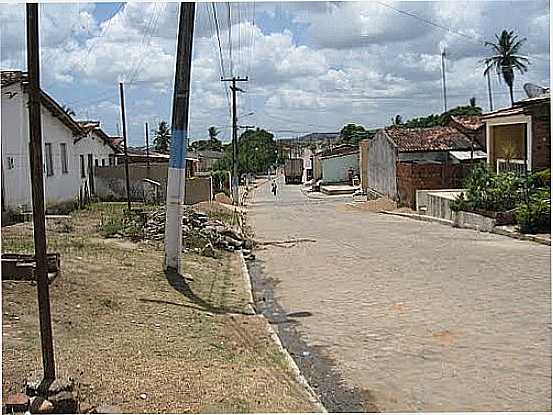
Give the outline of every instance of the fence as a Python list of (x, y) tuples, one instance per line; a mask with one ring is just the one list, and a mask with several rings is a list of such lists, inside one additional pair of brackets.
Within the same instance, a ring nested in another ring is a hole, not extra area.
[(416, 190), (449, 189), (462, 188), (463, 180), (470, 172), (471, 168), (471, 164), (422, 164), (402, 162), (398, 162), (396, 167), (398, 195), (400, 204), (416, 209)]
[[(143, 201), (147, 200), (151, 191), (151, 181), (158, 182), (159, 186), (157, 197), (161, 202), (165, 200), (166, 194), (168, 163), (151, 163), (149, 168), (145, 163), (131, 163), (129, 166), (130, 196), (132, 201)], [(126, 184), (124, 163), (116, 166), (95, 167), (94, 171), (96, 188), (94, 194), (102, 200), (115, 200), (119, 201), (126, 200)], [(186, 179), (185, 196), (185, 204), (194, 204), (203, 201), (208, 201), (213, 198), (212, 179), (209, 175), (208, 177), (192, 177)]]

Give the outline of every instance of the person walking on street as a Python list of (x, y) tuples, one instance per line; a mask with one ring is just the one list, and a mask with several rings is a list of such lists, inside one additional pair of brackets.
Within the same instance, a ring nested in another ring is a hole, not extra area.
[(273, 181), (272, 184), (272, 192), (275, 197), (276, 197), (277, 193), (277, 185), (275, 181)]

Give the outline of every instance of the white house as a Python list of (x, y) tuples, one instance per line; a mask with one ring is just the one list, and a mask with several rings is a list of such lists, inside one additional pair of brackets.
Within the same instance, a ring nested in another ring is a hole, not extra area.
[[(87, 181), (92, 169), (85, 169), (85, 178), (82, 173), (81, 155), (86, 155), (86, 162), (91, 153), (93, 158), (104, 159), (106, 154), (117, 152), (113, 146), (100, 144), (101, 138), (92, 138), (102, 134), (95, 129), (87, 129), (74, 120), (55, 100), (43, 91), (41, 91), (41, 106), (45, 200), (46, 208), (60, 207), (74, 203), (78, 198), (81, 187)], [(2, 197), (2, 211), (31, 211), (31, 187), (30, 174), (27, 78), (21, 71), (1, 71), (1, 135), (2, 147), (1, 151)]]

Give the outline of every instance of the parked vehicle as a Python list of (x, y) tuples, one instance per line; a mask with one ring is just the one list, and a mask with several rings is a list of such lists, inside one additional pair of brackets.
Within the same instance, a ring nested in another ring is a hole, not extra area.
[(286, 159), (284, 168), (285, 182), (287, 184), (302, 184), (303, 168), (303, 159), (299, 158), (294, 158), (292, 159)]

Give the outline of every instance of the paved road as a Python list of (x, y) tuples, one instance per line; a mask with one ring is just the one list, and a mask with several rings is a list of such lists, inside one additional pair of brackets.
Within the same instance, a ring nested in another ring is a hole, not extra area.
[(292, 238), (312, 238), (317, 242), (304, 242), (288, 248), (273, 246), (257, 252), (265, 277), (275, 279), (275, 298), (288, 313), (309, 312), (311, 316), (300, 319), (299, 330), (307, 343), (326, 352), (350, 386), (369, 391), (380, 411), (551, 411), (551, 318), (550, 247), (495, 235), (351, 209), (338, 199), (310, 200), (300, 192), (299, 187), (281, 183), (277, 200), (266, 185), (257, 190), (249, 216), (259, 240), (280, 240)]

